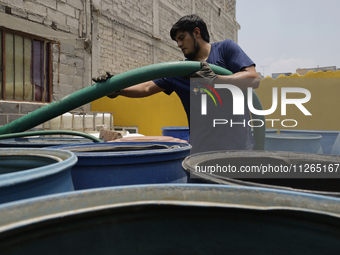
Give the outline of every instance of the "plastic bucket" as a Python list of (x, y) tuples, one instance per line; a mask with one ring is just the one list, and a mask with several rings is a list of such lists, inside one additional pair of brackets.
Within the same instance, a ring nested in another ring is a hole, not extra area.
[(162, 136), (170, 136), (181, 139), (181, 140), (185, 140), (189, 142), (189, 127), (162, 127)]
[(298, 152), (313, 153), (322, 154), (323, 152), (321, 144), (321, 136), (313, 134), (266, 134), (265, 141), (265, 150), (270, 151), (285, 151)]
[[(323, 155), (292, 152), (272, 151), (216, 151), (190, 155), (183, 161), (182, 165), (189, 175), (189, 182), (212, 183), (219, 184), (234, 185), (253, 186), (305, 192), (316, 194), (331, 196), (340, 197), (340, 156)], [(240, 174), (243, 170), (242, 178), (231, 178), (232, 173)], [(213, 170), (206, 171), (206, 166), (215, 167)], [(328, 172), (326, 177), (324, 173), (320, 174), (319, 170)], [(225, 170), (217, 170), (216, 165)], [(228, 172), (227, 168), (232, 169)], [(271, 169), (269, 173), (268, 169)]]
[(73, 151), (78, 156), (78, 162), (72, 169), (72, 173), (73, 183), (76, 190), (92, 188), (125, 185), (163, 183), (187, 183), (187, 173), (182, 169), (181, 164), (185, 157), (190, 154), (191, 145), (184, 143), (160, 142), (120, 142), (118, 143), (111, 143), (89, 144), (73, 145), (54, 147), (53, 148)]
[(281, 128), (280, 133), (285, 134), (311, 134), (320, 135), (322, 136), (321, 140), (321, 144), (323, 152), (323, 154), (331, 154), (331, 151), (336, 139), (340, 132), (340, 131), (333, 131), (313, 130), (288, 130), (282, 129)]
[(340, 220), (339, 199), (292, 192), (264, 189), (210, 185), (142, 185), (90, 190), (46, 197), (41, 199), (33, 199), (15, 203), (0, 208), (0, 249), (3, 254), (47, 254), (51, 255), (58, 254), (181, 254), (306, 254), (339, 254)]
[(54, 146), (59, 146), (73, 144), (85, 143), (89, 143), (90, 141), (89, 139), (83, 138), (61, 137), (43, 137), (41, 138), (17, 138), (0, 140), (0, 148), (6, 147), (10, 147), (12, 148), (17, 147), (36, 148), (40, 148)]
[(64, 192), (73, 191), (74, 189), (71, 176), (71, 168), (77, 161), (76, 155), (68, 151), (60, 151), (48, 149), (22, 148), (0, 148), (0, 203), (2, 203), (39, 196)]

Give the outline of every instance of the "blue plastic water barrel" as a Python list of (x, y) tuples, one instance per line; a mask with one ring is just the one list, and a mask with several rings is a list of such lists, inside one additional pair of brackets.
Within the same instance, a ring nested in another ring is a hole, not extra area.
[(339, 238), (340, 234), (340, 199), (291, 192), (243, 187), (234, 187), (218, 185), (176, 185), (146, 185), (87, 190), (23, 201), (0, 207), (0, 249), (2, 254), (20, 255), (25, 254), (122, 254), (126, 255), (135, 254), (276, 254), (312, 254), (340, 254)]
[(334, 143), (333, 147), (331, 151), (331, 155), (340, 155), (340, 132), (336, 139)]
[[(268, 128), (266, 128), (265, 133), (268, 134), (276, 134), (278, 131), (278, 129)], [(252, 135), (254, 135), (254, 131), (252, 127), (251, 129)]]
[(16, 138), (0, 140), (0, 148), (9, 147), (13, 148), (16, 147), (38, 148), (41, 148), (53, 146), (59, 146), (73, 144), (85, 143), (89, 143), (92, 141), (91, 140), (84, 138), (61, 137), (60, 137), (31, 137), (27, 138)]
[(169, 136), (181, 139), (181, 140), (185, 140), (189, 142), (189, 127), (179, 127), (173, 126), (175, 127), (162, 127), (162, 135), (165, 136)]
[(299, 152), (312, 153), (323, 154), (321, 143), (321, 136), (313, 134), (266, 134), (265, 145), (265, 150), (272, 151), (290, 151)]
[(323, 152), (323, 154), (331, 154), (331, 151), (335, 141), (340, 132), (340, 131), (334, 131), (314, 130), (289, 130), (281, 129), (280, 132), (282, 134), (313, 134), (320, 135), (322, 136), (321, 141), (322, 148)]
[(107, 143), (87, 144), (52, 147), (51, 148), (67, 150), (73, 151), (78, 156), (78, 162), (72, 169), (72, 176), (75, 190), (103, 187), (122, 185), (147, 184), (158, 183), (187, 183), (187, 177), (186, 173), (181, 166), (182, 160), (190, 153), (191, 145), (184, 143), (162, 142), (126, 142), (112, 143)]
[(71, 167), (78, 161), (74, 153), (67, 151), (46, 149), (26, 148), (0, 148), (0, 203), (2, 203), (39, 196), (64, 192), (73, 191), (74, 189), (71, 176)]
[[(268, 128), (266, 128), (265, 131), (267, 133), (277, 133), (278, 131), (278, 129)], [(253, 135), (253, 128), (251, 128), (251, 131)]]
[(228, 185), (235, 185), (252, 186), (304, 192), (309, 193), (328, 196), (340, 197), (340, 156), (294, 152), (274, 151), (214, 151), (210, 152), (200, 153), (190, 155), (183, 161), (182, 166), (188, 173), (190, 183), (210, 183)]
[(266, 128), (266, 133), (274, 133), (274, 134), (278, 132), (278, 129), (268, 128)]

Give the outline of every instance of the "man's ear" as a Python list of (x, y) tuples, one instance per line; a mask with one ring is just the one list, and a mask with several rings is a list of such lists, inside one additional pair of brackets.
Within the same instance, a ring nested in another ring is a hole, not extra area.
[(200, 29), (197, 27), (196, 27), (193, 32), (193, 34), (196, 40), (197, 39), (201, 37)]

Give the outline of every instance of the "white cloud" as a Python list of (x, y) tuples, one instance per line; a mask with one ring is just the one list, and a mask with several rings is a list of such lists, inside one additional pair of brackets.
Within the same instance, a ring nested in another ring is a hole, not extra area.
[(263, 59), (263, 61), (262, 62), (267, 64), (268, 63), (269, 63), (275, 60), (275, 58), (271, 57), (270, 57)]
[(316, 67), (316, 63), (315, 60), (311, 59), (293, 58), (289, 58), (291, 59), (281, 59), (272, 63), (266, 67), (265, 71), (265, 75), (270, 77), (272, 73), (289, 73), (287, 72), (295, 73), (297, 68), (309, 68)]

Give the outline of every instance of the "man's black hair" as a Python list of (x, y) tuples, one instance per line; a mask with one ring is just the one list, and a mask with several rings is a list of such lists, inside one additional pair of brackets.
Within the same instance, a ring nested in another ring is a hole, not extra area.
[(184, 16), (177, 21), (173, 26), (170, 31), (170, 35), (172, 39), (172, 40), (176, 40), (176, 33), (179, 31), (185, 31), (192, 35), (193, 37), (193, 31), (197, 26), (200, 30), (202, 39), (207, 42), (209, 43), (210, 42), (210, 38), (208, 30), (206, 24), (202, 18), (195, 14), (190, 14), (192, 15), (188, 15)]

